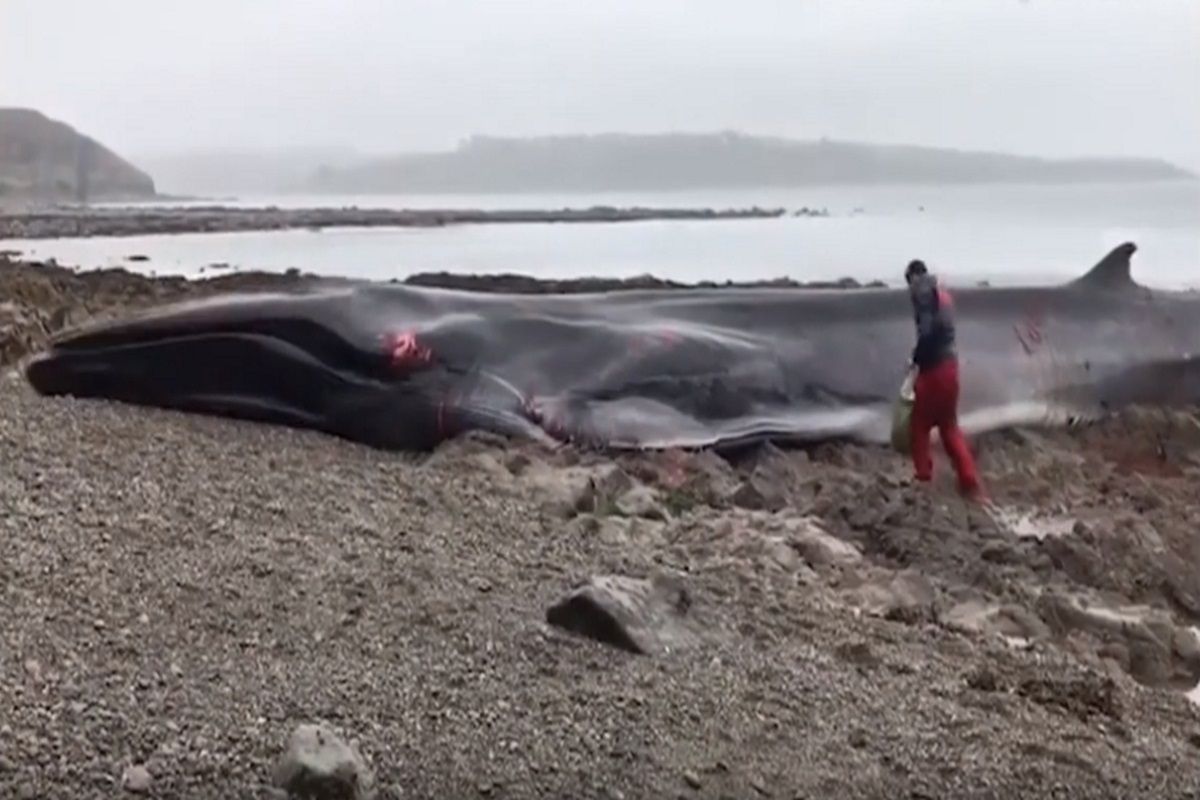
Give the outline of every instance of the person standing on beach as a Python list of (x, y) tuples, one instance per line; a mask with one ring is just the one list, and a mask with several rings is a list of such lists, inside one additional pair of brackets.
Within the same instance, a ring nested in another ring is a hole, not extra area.
[(981, 501), (985, 499), (972, 455), (958, 423), (959, 375), (953, 315), (953, 301), (950, 293), (941, 287), (922, 261), (913, 259), (904, 271), (916, 322), (917, 340), (911, 359), (911, 367), (917, 370), (914, 386), (914, 402), (911, 419), (911, 451), (917, 482), (930, 482), (933, 474), (930, 435), (933, 428), (938, 428), (945, 449), (957, 474), (959, 491), (970, 500)]

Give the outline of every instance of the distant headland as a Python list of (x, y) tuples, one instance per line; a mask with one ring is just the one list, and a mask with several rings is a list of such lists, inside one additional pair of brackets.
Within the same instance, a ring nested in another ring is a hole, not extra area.
[(612, 134), (526, 138), (471, 137), (452, 151), (380, 157), (316, 169), (303, 188), (312, 192), (399, 193), (579, 192), (783, 187), (840, 184), (935, 183), (939, 184), (1115, 182), (1195, 178), (1191, 173), (1164, 160), (1128, 158), (1053, 159), (916, 146), (879, 145), (826, 140), (806, 141), (749, 136), (737, 133), (641, 135)]
[(0, 201), (83, 202), (94, 200), (136, 200), (156, 197), (153, 178), (102, 144), (62, 122), (50, 118), (38, 111), (22, 108), (0, 108)]

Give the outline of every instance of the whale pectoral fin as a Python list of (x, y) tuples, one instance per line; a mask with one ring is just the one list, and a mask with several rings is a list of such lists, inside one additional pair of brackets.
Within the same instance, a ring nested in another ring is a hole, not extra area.
[(1131, 275), (1131, 259), (1137, 248), (1133, 242), (1125, 242), (1112, 250), (1083, 276), (1073, 281), (1072, 285), (1109, 291), (1136, 288), (1137, 286)]

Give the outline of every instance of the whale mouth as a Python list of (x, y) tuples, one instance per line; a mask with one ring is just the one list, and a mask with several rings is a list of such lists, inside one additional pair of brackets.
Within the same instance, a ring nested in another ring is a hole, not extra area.
[(378, 447), (424, 451), (466, 428), (484, 428), (549, 444), (556, 441), (523, 413), (520, 398), (503, 381), (478, 369), (456, 370), (439, 363), (397, 361), (389, 335), (379, 338), (383, 345), (373, 352), (355, 348), (324, 327), (302, 317), (253, 318), (213, 325), (164, 317), (150, 318), (99, 328), (65, 338), (25, 365), (26, 380), (41, 394), (94, 398), (312, 429)]

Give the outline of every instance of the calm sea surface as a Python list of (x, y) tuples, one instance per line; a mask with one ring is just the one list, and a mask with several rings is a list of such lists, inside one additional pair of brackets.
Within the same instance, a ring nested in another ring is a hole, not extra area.
[[(2, 247), (84, 268), (118, 266), (161, 274), (197, 275), (216, 262), (240, 269), (299, 270), (376, 279), (401, 278), (414, 272), (521, 273), (544, 277), (653, 275), (685, 281), (791, 277), (802, 281), (846, 277), (897, 283), (907, 260), (920, 256), (951, 282), (1051, 282), (1078, 276), (1116, 244), (1131, 239), (1141, 248), (1134, 262), (1135, 278), (1146, 285), (1200, 288), (1200, 182), (1161, 182), (1117, 185), (944, 187), (938, 186), (850, 187), (697, 192), (548, 195), (278, 196), (221, 200), (222, 204), (242, 206), (404, 208), (581, 208), (595, 205), (665, 207), (785, 207), (789, 213), (784, 219), (603, 224), (476, 225), (429, 229), (339, 229), (2, 242)], [(803, 207), (829, 210), (828, 218), (794, 217), (790, 213)], [(127, 261), (134, 253), (150, 257), (146, 264)]]

